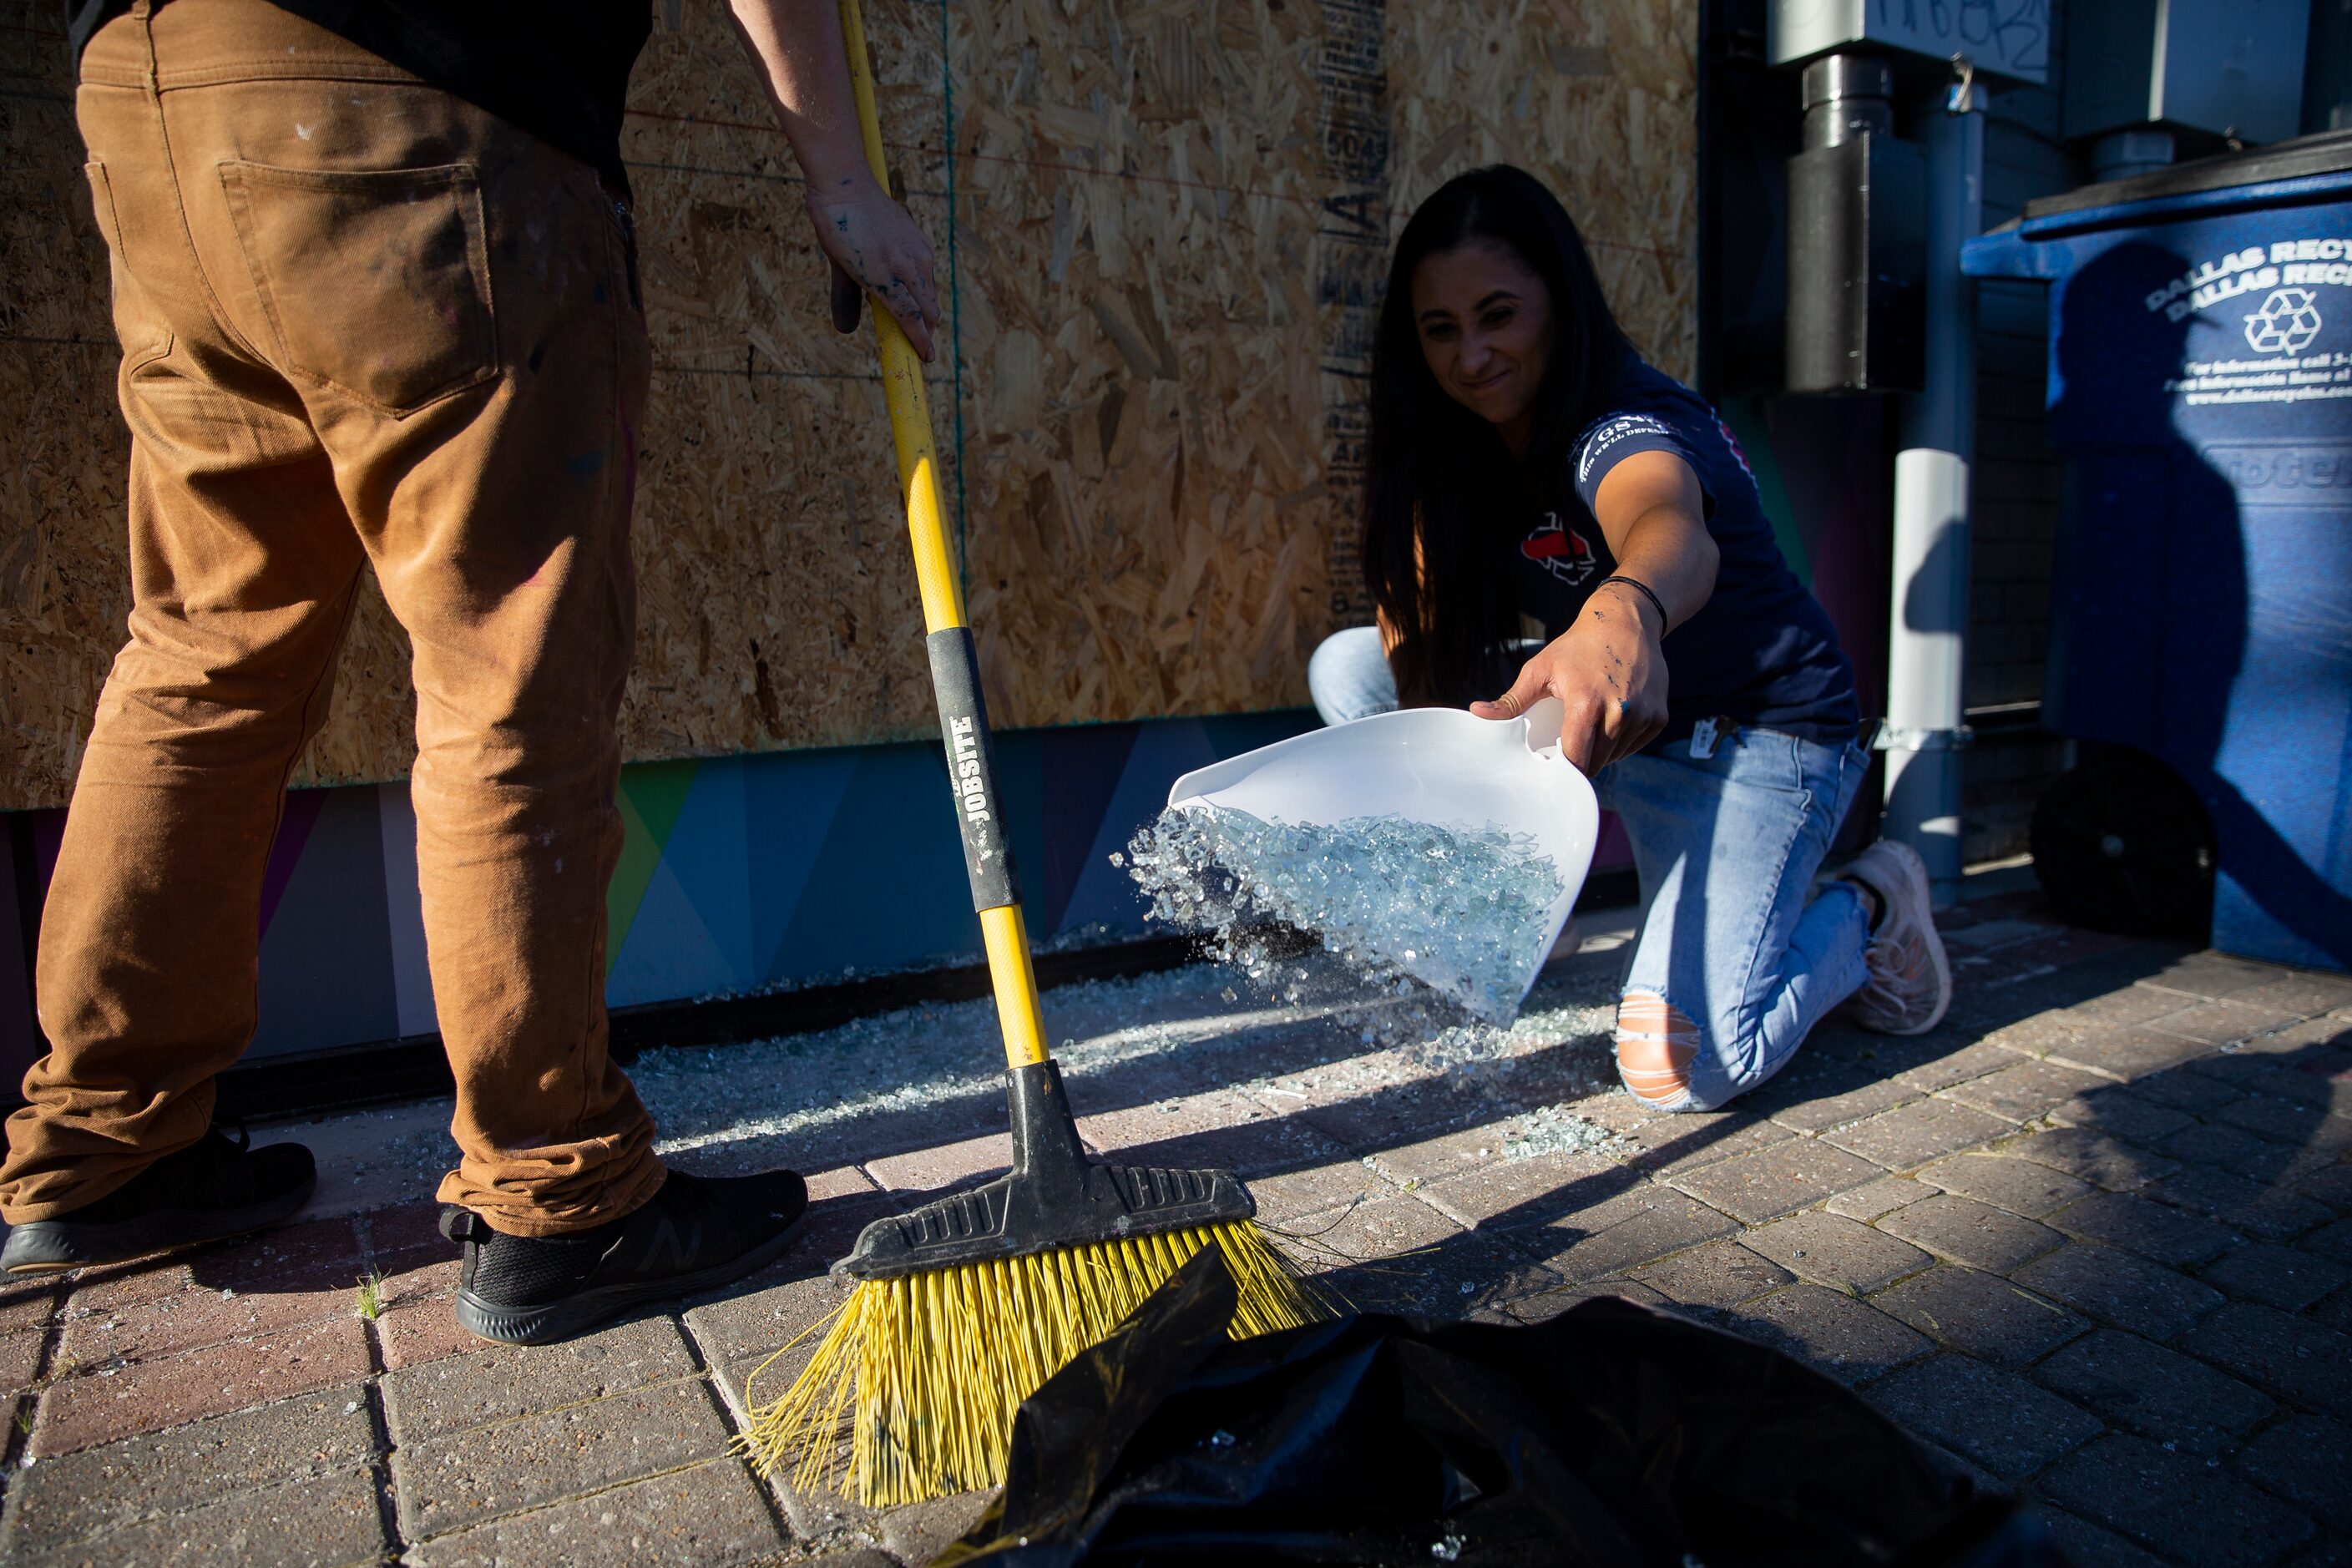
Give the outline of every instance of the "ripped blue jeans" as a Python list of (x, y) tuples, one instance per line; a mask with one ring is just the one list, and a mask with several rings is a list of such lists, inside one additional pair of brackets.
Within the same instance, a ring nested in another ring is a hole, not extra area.
[[(1711, 1110), (1765, 1081), (1787, 1064), (1815, 1023), (1863, 984), (1870, 926), (1859, 889), (1842, 880), (1814, 889), (1817, 870), (1865, 777), (1869, 756), (1857, 743), (1828, 744), (1767, 729), (1736, 726), (1717, 735), (1711, 756), (1695, 757), (1684, 740), (1617, 762), (1593, 779), (1601, 805), (1620, 815), (1633, 847), (1643, 901), (1640, 926), (1621, 990), (1616, 1049), (1620, 1073), (1634, 1096), (1659, 1110)], [(1373, 628), (1351, 628), (1325, 640), (1309, 661), (1309, 689), (1327, 723), (1396, 708), (1396, 688)]]

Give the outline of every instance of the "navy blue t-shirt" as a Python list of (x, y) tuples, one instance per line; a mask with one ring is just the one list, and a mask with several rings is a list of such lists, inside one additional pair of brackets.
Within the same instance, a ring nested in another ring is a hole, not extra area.
[(1704, 490), (1706, 522), (1721, 555), (1715, 589), (1704, 607), (1664, 639), (1670, 719), (1660, 742), (1688, 736), (1696, 721), (1714, 717), (1832, 742), (1852, 738), (1859, 719), (1854, 677), (1827, 616), (1790, 570), (1779, 547), (1752, 472), (1727, 425), (1696, 393), (1637, 359), (1629, 358), (1602, 414), (1577, 437), (1560, 494), (1543, 498), (1517, 542), (1510, 566), (1517, 609), (1542, 622), (1549, 638), (1563, 635), (1615, 563), (1591, 510), (1602, 481), (1615, 464), (1641, 451), (1668, 451), (1690, 465)]

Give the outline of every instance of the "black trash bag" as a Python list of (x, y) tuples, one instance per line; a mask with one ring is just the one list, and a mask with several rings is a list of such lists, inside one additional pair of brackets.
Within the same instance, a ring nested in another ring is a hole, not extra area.
[(1887, 1565), (1891, 1568), (2054, 1568), (2060, 1562), (2037, 1522), (2009, 1500), (1982, 1495), (1857, 1396), (1781, 1353), (1672, 1314), (1614, 1299), (1593, 1299), (1538, 1327), (1438, 1323), (1373, 1313), (1238, 1342), (1224, 1337), (1236, 1293), (1220, 1253), (1205, 1248), (1102, 1342), (1050, 1379), (1016, 1414), (1004, 1491), (967, 1535), (934, 1559), (934, 1568), (1186, 1563), (1572, 1564), (1602, 1568)]

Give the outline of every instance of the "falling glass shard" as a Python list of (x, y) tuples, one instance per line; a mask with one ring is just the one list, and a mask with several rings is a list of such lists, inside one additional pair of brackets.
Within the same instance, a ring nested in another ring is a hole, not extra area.
[(1166, 811), (1137, 835), (1126, 852), (1127, 869), (1151, 902), (1150, 917), (1209, 936), (1220, 952), (1261, 984), (1272, 980), (1284, 954), (1283, 928), (1314, 933), (1326, 952), (1362, 976), (1370, 988), (1409, 992), (1417, 981), (1482, 1021), (1507, 1026), (1551, 942), (1552, 906), (1565, 889), (1561, 872), (1529, 837), (1496, 828), (1465, 831), (1390, 815), (1312, 826), (1271, 823), (1242, 812), (1195, 803)]

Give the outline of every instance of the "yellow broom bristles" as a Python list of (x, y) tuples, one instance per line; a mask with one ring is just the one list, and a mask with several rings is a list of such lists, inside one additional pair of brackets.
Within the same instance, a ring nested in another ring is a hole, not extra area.
[(743, 1442), (764, 1474), (796, 1456), (793, 1483), (804, 1492), (828, 1484), (836, 1467), (842, 1422), (849, 1416), (850, 1454), (845, 1489), (869, 1507), (896, 1506), (1002, 1483), (1017, 1405), (1070, 1360), (1099, 1341), (1205, 1245), (1218, 1245), (1238, 1289), (1238, 1305), (1229, 1331), (1236, 1340), (1325, 1320), (1333, 1310), (1248, 1221), (1066, 1248), (857, 1285), (837, 1313), (808, 1332), (824, 1331), (812, 1360), (780, 1400), (755, 1408)]

